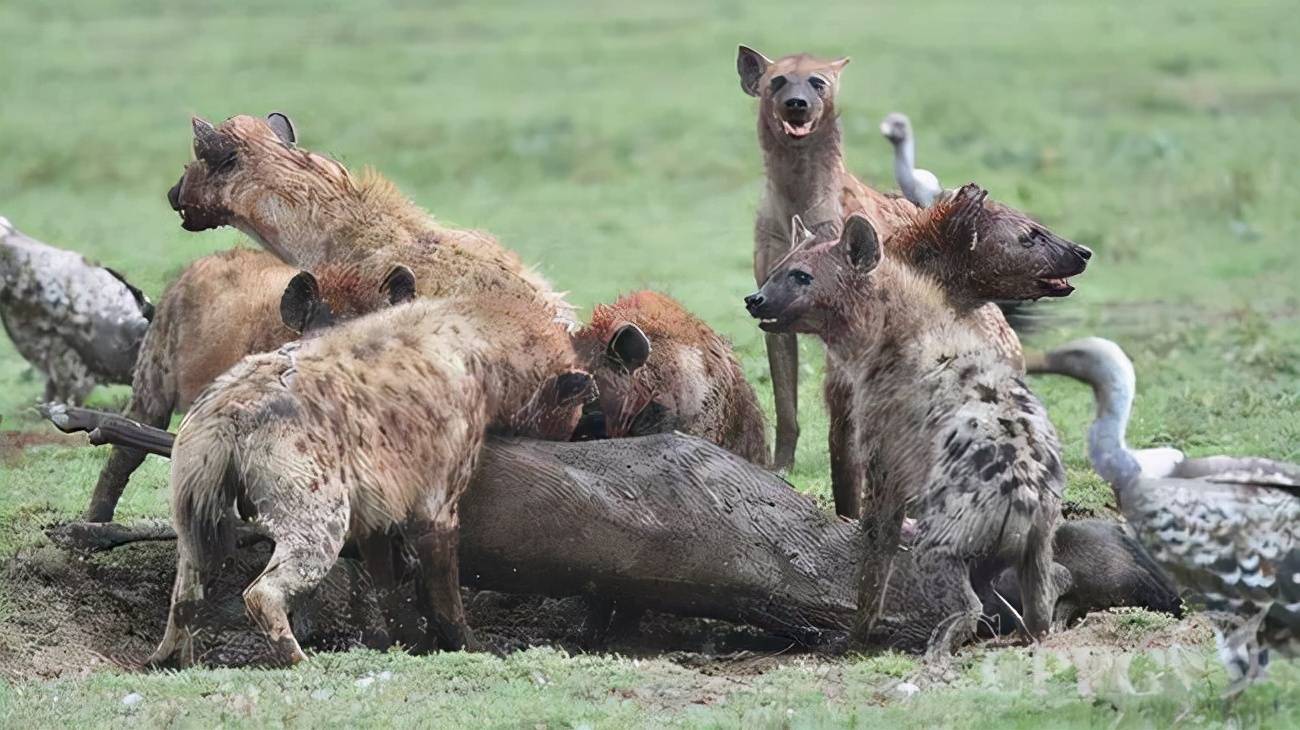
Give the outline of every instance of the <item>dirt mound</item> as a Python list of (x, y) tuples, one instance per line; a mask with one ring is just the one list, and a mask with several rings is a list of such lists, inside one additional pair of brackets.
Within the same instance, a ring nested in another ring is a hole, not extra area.
[[(0, 675), (11, 681), (79, 675), (104, 667), (138, 668), (160, 640), (170, 599), (175, 563), (175, 542), (141, 542), (84, 558), (50, 545), (25, 550), (7, 562), (0, 577)], [(576, 654), (592, 647), (586, 630), (590, 602), (580, 597), (557, 599), (464, 589), (469, 623), (492, 650), (503, 653), (538, 645), (558, 646)], [(599, 647), (627, 655), (662, 655), (667, 652), (684, 664), (705, 663), (722, 669), (733, 662), (746, 666), (757, 653), (792, 657), (789, 640), (725, 622), (651, 614)], [(260, 572), (270, 555), (270, 543), (261, 542), (238, 550), (210, 588), (195, 647), (203, 663), (212, 666), (264, 665), (269, 661), (268, 646), (245, 615), (241, 592)], [(293, 616), (295, 632), (308, 651), (336, 651), (366, 646), (368, 637), (376, 635), (382, 622), (359, 562), (342, 558), (317, 591), (301, 602)]]

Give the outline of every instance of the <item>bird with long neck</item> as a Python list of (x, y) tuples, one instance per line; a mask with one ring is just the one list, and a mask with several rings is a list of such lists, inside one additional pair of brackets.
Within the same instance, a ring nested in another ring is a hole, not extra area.
[(943, 190), (935, 174), (928, 170), (915, 168), (915, 142), (910, 121), (905, 114), (894, 112), (886, 116), (880, 126), (881, 133), (894, 147), (894, 161), (893, 166), (895, 179), (903, 195), (911, 202), (921, 207), (929, 207)]
[(1300, 524), (1300, 465), (1260, 458), (1213, 457), (1193, 459), (1144, 460), (1124, 442), (1135, 389), (1135, 376), (1131, 361), (1115, 343), (1094, 337), (1068, 343), (1047, 353), (1033, 371), (1067, 375), (1092, 385), (1097, 402), (1097, 414), (1089, 430), (1089, 454), (1098, 473), (1111, 485), (1122, 512), (1155, 562), (1168, 572), (1179, 587), (1203, 603), (1215, 628), (1219, 654), (1232, 680), (1228, 694), (1235, 694), (1263, 675), (1270, 648), (1289, 656), (1300, 654), (1300, 534), (1294, 525)]

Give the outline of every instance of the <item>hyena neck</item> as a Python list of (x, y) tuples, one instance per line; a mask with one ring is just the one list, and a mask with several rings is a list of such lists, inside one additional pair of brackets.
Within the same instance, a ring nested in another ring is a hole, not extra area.
[(861, 366), (866, 363), (882, 363), (885, 367), (913, 367), (906, 361), (918, 352), (933, 349), (934, 342), (947, 342), (953, 352), (967, 348), (970, 339), (960, 321), (960, 316), (946, 300), (944, 293), (934, 280), (887, 256), (872, 274), (871, 284), (863, 293), (845, 298), (843, 324), (825, 338), (829, 350), (837, 362), (854, 365), (853, 370), (860, 373), (874, 369)]
[[(956, 311), (958, 317), (966, 317), (990, 301), (971, 295), (972, 275), (970, 268), (959, 260), (954, 260), (949, 247), (924, 238), (900, 245), (896, 241), (890, 250), (914, 271), (933, 280), (943, 292), (950, 307)], [(901, 237), (894, 236), (895, 241)]]
[(377, 247), (410, 243), (434, 226), (432, 217), (409, 200), (386, 178), (368, 170), (356, 181), (344, 171), (335, 176), (314, 176), (297, 189), (288, 189), (258, 196), (252, 207), (253, 215), (238, 222), (236, 227), (256, 240), (261, 246), (293, 266), (310, 267), (356, 253), (365, 254)]
[[(488, 417), (494, 424), (505, 425), (526, 405), (548, 377), (575, 365), (576, 361), (569, 336), (534, 306), (520, 301), (495, 299), (485, 306), (482, 296), (463, 299), (466, 319), (474, 319), (475, 341), (468, 363), (488, 400)], [(456, 339), (463, 342), (471, 337), (463, 334)]]
[(814, 132), (797, 145), (783, 135), (772, 131), (760, 116), (758, 130), (767, 178), (767, 196), (778, 208), (776, 212), (788, 228), (788, 217), (798, 214), (805, 219), (805, 224), (811, 227), (832, 219), (837, 223), (841, 215), (841, 198), (843, 166), (840, 125), (837, 118), (828, 119)]

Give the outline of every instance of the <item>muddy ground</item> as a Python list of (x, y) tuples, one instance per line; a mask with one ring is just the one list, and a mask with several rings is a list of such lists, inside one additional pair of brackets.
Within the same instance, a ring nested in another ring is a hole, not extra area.
[[(0, 576), (0, 676), (13, 681), (81, 675), (108, 666), (137, 669), (160, 639), (166, 620), (175, 561), (175, 542), (143, 542), (84, 557), (49, 544), (23, 550), (7, 561)], [(649, 613), (637, 626), (596, 643), (587, 633), (589, 603), (584, 597), (556, 599), (464, 589), (470, 624), (491, 650), (504, 653), (532, 646), (555, 646), (573, 653), (595, 650), (633, 656), (661, 656), (706, 674), (735, 676), (761, 673), (793, 659), (832, 659), (843, 650), (842, 636), (816, 647), (801, 646), (784, 637), (725, 622)], [(211, 600), (196, 641), (204, 664), (232, 666), (266, 665), (268, 658), (265, 642), (244, 615), (241, 591), (262, 569), (271, 551), (265, 541), (241, 549), (229, 562), (209, 593)], [(300, 605), (294, 616), (295, 632), (309, 651), (336, 651), (365, 646), (381, 622), (359, 563), (342, 558), (323, 585)], [(1209, 631), (1200, 621), (1171, 622), (1155, 630), (1135, 630), (1122, 613), (1091, 616), (1077, 628), (1049, 638), (1044, 646), (1054, 649), (1088, 646), (1119, 648), (1203, 643)]]
[[(85, 557), (51, 545), (25, 549), (4, 564), (0, 624), (0, 675), (12, 680), (53, 678), (81, 674), (107, 666), (137, 669), (160, 640), (166, 621), (175, 564), (175, 542), (141, 542)], [(708, 669), (716, 664), (729, 673), (750, 673), (756, 657), (792, 656), (813, 651), (830, 655), (834, 647), (798, 647), (785, 638), (726, 622), (648, 614), (636, 627), (596, 643), (586, 634), (589, 601), (581, 597), (562, 599), (512, 595), (466, 588), (464, 597), (470, 624), (488, 648), (500, 654), (532, 646), (557, 646), (574, 653), (595, 649), (634, 656), (669, 655), (687, 665)], [(319, 589), (301, 603), (293, 617), (296, 635), (308, 651), (339, 651), (365, 646), (381, 621), (359, 562), (342, 558)], [(260, 571), (270, 554), (270, 543), (261, 542), (241, 549), (228, 563), (212, 588), (197, 640), (203, 663), (213, 666), (260, 666), (269, 661), (265, 643), (244, 614), (241, 591)]]

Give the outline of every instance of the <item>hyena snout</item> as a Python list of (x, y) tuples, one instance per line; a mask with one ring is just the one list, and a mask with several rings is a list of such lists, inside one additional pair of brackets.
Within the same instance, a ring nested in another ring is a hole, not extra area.
[(757, 291), (744, 297), (744, 302), (747, 310), (751, 316), (757, 317), (766, 301), (761, 291)]
[(180, 194), (183, 177), (174, 185), (170, 188), (167, 194), (168, 201), (173, 211), (180, 212), (181, 210)]

